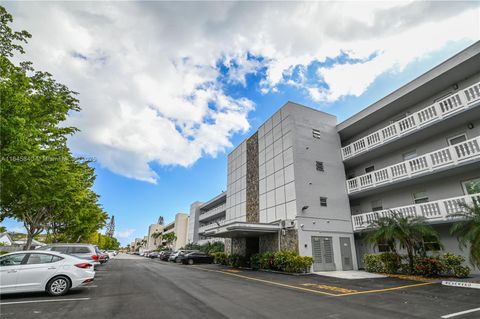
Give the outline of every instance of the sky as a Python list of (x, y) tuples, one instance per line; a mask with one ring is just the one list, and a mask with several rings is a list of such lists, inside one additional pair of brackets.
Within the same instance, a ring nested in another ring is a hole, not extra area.
[[(391, 1), (353, 2), (99, 2), (20, 2), (1, 1), (14, 18), (14, 29), (28, 30), (32, 35), (24, 55), (15, 57), (17, 61), (30, 60), (36, 69), (48, 71), (60, 82), (77, 92), (82, 110), (70, 115), (65, 125), (76, 126), (80, 131), (68, 140), (74, 154), (94, 158), (97, 177), (94, 187), (105, 210), (115, 216), (117, 237), (123, 245), (147, 233), (148, 225), (156, 222), (160, 215), (169, 223), (177, 212), (188, 212), (193, 201), (206, 201), (226, 189), (226, 156), (235, 146), (250, 135), (284, 103), (292, 101), (336, 115), (339, 123), (462, 50), (480, 39), (480, 4), (476, 2), (395, 2)], [(22, 231), (21, 224), (7, 219), (4, 224), (9, 230)]]

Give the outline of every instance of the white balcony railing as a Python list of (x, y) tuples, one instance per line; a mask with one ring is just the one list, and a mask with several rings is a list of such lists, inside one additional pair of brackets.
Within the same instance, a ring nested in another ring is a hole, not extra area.
[(222, 204), (222, 205), (217, 206), (212, 209), (205, 212), (199, 215), (199, 219), (200, 221), (205, 219), (210, 218), (216, 215), (226, 211), (226, 204)]
[(460, 204), (465, 204), (471, 206), (475, 203), (480, 205), (480, 193), (476, 194), (446, 199), (436, 201), (399, 207), (378, 211), (355, 215), (352, 216), (352, 219), (354, 231), (362, 230), (367, 228), (375, 221), (382, 217), (387, 217), (393, 214), (399, 214), (400, 216), (423, 217), (428, 221), (433, 222), (446, 222), (456, 219), (448, 215), (460, 212), (464, 209)]
[(414, 158), (397, 164), (350, 179), (346, 181), (348, 194), (390, 183), (398, 180), (412, 177), (417, 175), (451, 166), (455, 166), (461, 163), (474, 159), (480, 158), (480, 136), (461, 143), (457, 144), (432, 152)]
[(412, 131), (420, 129), (424, 126), (435, 121), (439, 121), (446, 116), (468, 108), (476, 102), (480, 100), (480, 82), (473, 85), (439, 101), (400, 120), (395, 122), (388, 126), (374, 132), (342, 148), (342, 156), (343, 160), (353, 157), (370, 149), (402, 136)]
[(204, 233), (204, 232), (217, 227), (220, 225), (220, 226), (224, 224), (225, 220), (222, 220), (218, 221), (218, 224), (215, 222), (214, 222), (207, 225), (200, 226), (198, 230), (199, 235), (200, 234)]

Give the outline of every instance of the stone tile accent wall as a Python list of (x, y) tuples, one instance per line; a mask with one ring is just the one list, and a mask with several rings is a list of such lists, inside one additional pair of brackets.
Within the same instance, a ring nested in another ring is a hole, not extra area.
[(274, 252), (278, 250), (278, 234), (271, 234), (267, 235), (261, 236), (259, 238), (259, 253), (272, 252)]
[(228, 255), (232, 254), (232, 239), (230, 238), (225, 238), (224, 243), (224, 251), (226, 255)]
[(231, 241), (232, 242), (231, 247), (231, 254), (235, 254), (243, 256), (247, 255), (246, 254), (246, 239), (244, 238), (232, 238)]
[(280, 242), (281, 250), (285, 250), (294, 251), (298, 253), (298, 230), (294, 229), (285, 229), (285, 233), (283, 236), (283, 232), (280, 236)]
[[(281, 233), (280, 236), (280, 250), (285, 250), (298, 252), (298, 231), (295, 229), (286, 229), (285, 234)], [(265, 235), (259, 237), (259, 252), (261, 253), (270, 252), (274, 252), (278, 251), (278, 234), (273, 234)]]
[(246, 187), (246, 223), (259, 223), (259, 169), (258, 146), (258, 133), (257, 132), (247, 140), (246, 148), (247, 156), (247, 164)]

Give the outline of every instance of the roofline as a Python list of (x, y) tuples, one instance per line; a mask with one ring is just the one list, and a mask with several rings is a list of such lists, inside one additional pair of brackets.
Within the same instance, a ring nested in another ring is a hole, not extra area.
[(452, 69), (476, 55), (480, 54), (480, 41), (477, 41), (465, 49), (444, 61), (413, 80), (402, 86), (396, 90), (374, 103), (365, 108), (337, 125), (337, 131), (340, 132), (351, 125), (356, 123), (405, 95), (415, 90), (444, 73)]

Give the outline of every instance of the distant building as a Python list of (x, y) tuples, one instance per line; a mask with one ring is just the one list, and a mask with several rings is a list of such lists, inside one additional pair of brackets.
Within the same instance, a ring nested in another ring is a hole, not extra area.
[[(177, 250), (183, 247), (187, 244), (189, 217), (186, 213), (176, 213), (174, 221), (164, 226), (164, 230), (163, 234), (174, 233), (176, 238), (176, 240), (170, 245), (172, 249)], [(166, 242), (163, 240), (163, 245)]]
[(158, 233), (162, 234), (164, 229), (164, 226), (160, 224), (151, 224), (149, 227), (148, 232), (146, 249), (150, 251), (160, 248), (162, 245), (162, 240), (161, 236), (159, 237), (155, 237), (154, 234)]
[(4, 233), (0, 233), (0, 244), (4, 246), (8, 246), (12, 245), (13, 242), (9, 234), (5, 232)]
[(188, 243), (203, 244), (210, 242), (220, 241), (223, 242), (223, 238), (213, 237), (209, 237), (204, 234), (208, 229), (216, 227), (224, 223), (226, 211), (226, 193), (225, 191), (204, 203), (198, 201), (191, 204), (190, 209)]

